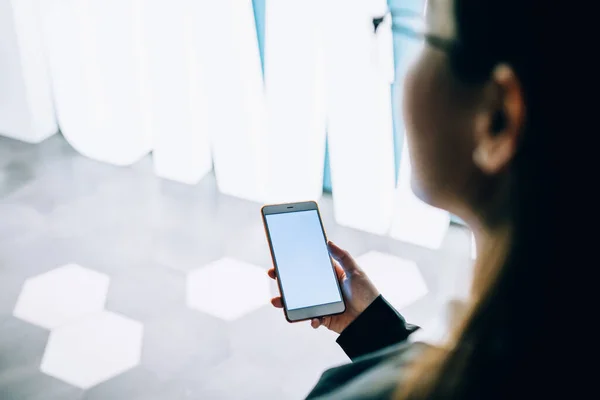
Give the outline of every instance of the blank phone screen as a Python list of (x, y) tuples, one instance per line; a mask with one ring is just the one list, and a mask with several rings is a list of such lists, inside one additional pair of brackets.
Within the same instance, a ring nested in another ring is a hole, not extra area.
[(297, 309), (338, 302), (342, 301), (338, 287), (337, 279), (332, 267), (328, 250), (317, 210), (310, 210), (286, 213), (265, 215), (280, 282), (288, 311)]

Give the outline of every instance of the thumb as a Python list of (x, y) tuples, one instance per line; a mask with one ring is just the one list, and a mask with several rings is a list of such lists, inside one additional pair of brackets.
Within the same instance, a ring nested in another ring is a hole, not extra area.
[(331, 241), (328, 242), (328, 247), (330, 254), (339, 264), (345, 272), (350, 273), (359, 269), (359, 268), (355, 260), (350, 255), (346, 250), (342, 249)]

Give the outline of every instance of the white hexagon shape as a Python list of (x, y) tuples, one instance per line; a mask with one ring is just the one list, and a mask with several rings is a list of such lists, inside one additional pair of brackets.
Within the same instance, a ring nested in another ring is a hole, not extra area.
[(143, 327), (141, 323), (114, 313), (104, 311), (56, 329), (51, 332), (40, 367), (41, 371), (46, 374), (83, 389), (87, 389), (124, 372), (139, 364), (141, 355), (143, 334)]
[(14, 316), (36, 325), (50, 329), (54, 329), (72, 320), (103, 310), (105, 304), (109, 283), (109, 277), (102, 273), (87, 269), (75, 264), (69, 264), (28, 279), (24, 284), (13, 312)]
[(190, 272), (187, 277), (187, 288), (186, 299), (189, 307), (212, 315), (225, 320), (234, 320), (268, 303), (270, 295), (269, 280), (264, 269), (251, 264), (228, 258), (224, 258)]
[(375, 285), (383, 296), (397, 309), (401, 309), (413, 303), (428, 293), (428, 288), (415, 262), (379, 252), (373, 251), (365, 254), (357, 258), (358, 263)]

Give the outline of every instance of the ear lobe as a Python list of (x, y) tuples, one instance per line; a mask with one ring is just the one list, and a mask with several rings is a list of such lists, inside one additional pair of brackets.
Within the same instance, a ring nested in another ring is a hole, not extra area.
[(475, 150), (473, 154), (473, 158), (474, 162), (485, 174), (492, 175), (499, 173), (508, 166), (515, 153), (513, 143), (504, 137), (500, 137), (482, 141)]
[(515, 155), (519, 139), (524, 123), (525, 107), (520, 82), (510, 67), (506, 65), (500, 65), (494, 69), (492, 76), (493, 91), (490, 108), (480, 115), (476, 123), (476, 144), (473, 156), (473, 161), (485, 174), (496, 174), (508, 166)]
[(508, 133), (505, 120), (502, 116), (502, 112), (496, 112), (493, 117), (482, 113), (478, 120), (476, 130), (476, 146), (473, 153), (473, 160), (476, 166), (486, 174), (492, 175), (501, 172), (510, 162), (515, 152), (516, 144), (513, 135)]
[(483, 147), (479, 146), (480, 147), (477, 147), (473, 153), (473, 160), (476, 166), (480, 168), (484, 172), (487, 168), (487, 153)]

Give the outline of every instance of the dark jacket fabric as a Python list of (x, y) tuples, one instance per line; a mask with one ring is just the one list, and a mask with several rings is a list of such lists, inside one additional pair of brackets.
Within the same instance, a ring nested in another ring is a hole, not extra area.
[(405, 322), (405, 319), (380, 295), (361, 315), (346, 328), (338, 338), (337, 342), (352, 361), (351, 363), (327, 370), (322, 375), (319, 381), (306, 399), (328, 399), (335, 400), (358, 399), (387, 399), (392, 397), (403, 376), (402, 370), (406, 369), (428, 346), (423, 343), (411, 343), (407, 341), (410, 334), (420, 328)]

